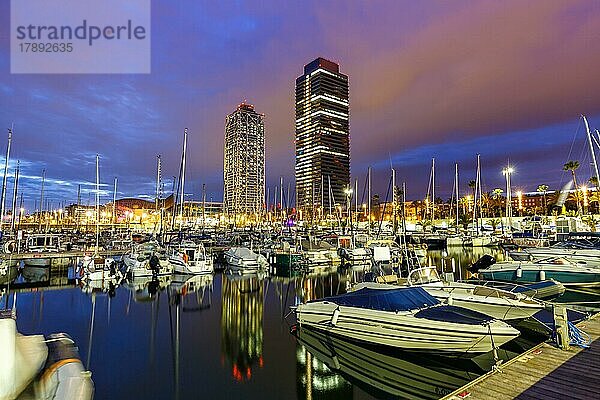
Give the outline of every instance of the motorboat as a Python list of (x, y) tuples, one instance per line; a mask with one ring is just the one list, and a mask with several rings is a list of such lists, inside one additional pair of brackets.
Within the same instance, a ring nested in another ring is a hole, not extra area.
[(558, 257), (563, 258), (570, 262), (577, 263), (584, 263), (590, 267), (600, 267), (600, 235), (589, 233), (571, 233), (564, 241), (558, 242), (548, 247), (525, 248), (520, 251), (512, 251), (508, 253), (512, 260), (519, 261), (537, 261), (554, 257)]
[[(32, 253), (32, 257), (23, 260), (24, 264), (36, 267), (49, 267), (52, 261), (50, 257), (44, 257), (49, 253), (59, 253), (62, 249), (62, 235), (54, 234), (32, 234), (27, 237), (26, 248), (28, 253)], [(68, 262), (68, 258), (56, 258), (55, 256), (54, 264)]]
[(499, 346), (518, 336), (520, 332), (503, 321), (496, 320), (484, 314), (453, 305), (444, 305), (439, 300), (427, 293), (423, 287), (389, 287), (384, 290), (367, 287), (363, 287), (352, 292), (299, 304), (295, 309), (297, 321), (300, 328), (305, 326), (348, 339), (368, 343), (393, 347), (413, 351), (424, 351), (444, 353), (478, 353), (491, 351), (495, 346)]
[(267, 260), (263, 255), (255, 253), (250, 249), (246, 247), (230, 247), (224, 254), (225, 259), (229, 267), (239, 272), (252, 272), (258, 270), (262, 270), (267, 268), (269, 264)]
[(102, 257), (97, 255), (87, 255), (83, 257), (79, 267), (79, 274), (82, 280), (94, 281), (101, 280), (111, 280), (120, 281), (124, 277), (119, 268), (118, 261), (111, 257)]
[[(422, 267), (410, 271), (407, 278), (398, 280), (397, 284), (409, 286), (420, 286), (429, 294), (445, 304), (454, 305), (476, 311), (500, 320), (511, 320), (524, 319), (530, 317), (539, 311), (545, 309), (545, 304), (521, 293), (516, 293), (493, 287), (462, 282), (445, 282), (441, 280), (435, 267)], [(395, 287), (391, 285), (380, 285), (376, 283), (365, 283), (357, 285), (357, 289), (362, 286), (377, 288)]]
[(93, 398), (94, 389), (90, 371), (86, 371), (82, 364), (74, 341), (67, 334), (53, 334), (45, 338), (41, 335), (23, 335), (18, 332), (16, 326), (16, 314), (10, 310), (2, 310), (0, 314), (0, 355), (3, 365), (0, 369), (0, 399), (10, 399), (23, 400), (27, 399), (84, 400), (89, 400)]
[(544, 281), (550, 279), (560, 282), (565, 286), (600, 286), (600, 268), (596, 267), (591, 267), (586, 264), (573, 262), (562, 257), (550, 257), (548, 258), (532, 261), (508, 261), (495, 263), (479, 270), (479, 275), (484, 279), (499, 281), (522, 283), (528, 283)]
[(190, 241), (183, 241), (183, 242), (175, 246), (170, 247), (169, 263), (173, 266), (175, 273), (184, 274), (210, 274), (214, 272), (213, 260), (211, 256), (207, 254), (203, 244)]
[(163, 275), (170, 275), (173, 271), (173, 267), (169, 262), (166, 250), (155, 241), (150, 241), (141, 243), (135, 245), (130, 252), (123, 256), (123, 261), (126, 267), (126, 271), (132, 278)]

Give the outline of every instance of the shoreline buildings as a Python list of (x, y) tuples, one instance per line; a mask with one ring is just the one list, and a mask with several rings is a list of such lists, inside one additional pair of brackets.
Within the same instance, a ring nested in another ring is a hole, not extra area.
[(264, 114), (257, 113), (252, 104), (241, 103), (235, 111), (227, 116), (225, 122), (224, 167), (224, 198), (223, 205), (225, 214), (237, 220), (237, 215), (244, 218), (254, 215), (256, 220), (263, 211), (265, 194), (265, 145)]
[(304, 74), (296, 79), (295, 92), (295, 126), (296, 160), (295, 169), (297, 208), (304, 213), (304, 218), (310, 215), (322, 215), (337, 205), (346, 205), (345, 191), (350, 182), (349, 113), (349, 100), (348, 77), (340, 72), (338, 64), (323, 58), (318, 58), (304, 66)]

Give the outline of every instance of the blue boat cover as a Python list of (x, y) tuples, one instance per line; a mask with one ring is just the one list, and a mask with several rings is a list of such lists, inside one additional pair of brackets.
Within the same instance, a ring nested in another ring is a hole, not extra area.
[(420, 311), (415, 314), (415, 318), (421, 318), (438, 321), (472, 325), (478, 325), (492, 320), (492, 317), (475, 311), (460, 307), (447, 305), (442, 305), (442, 306), (425, 309)]
[(426, 292), (423, 288), (417, 287), (407, 287), (407, 288), (389, 289), (390, 290), (365, 288), (352, 292), (348, 293), (316, 300), (314, 301), (327, 301), (335, 304), (340, 305), (392, 312), (414, 310), (439, 304), (438, 300)]

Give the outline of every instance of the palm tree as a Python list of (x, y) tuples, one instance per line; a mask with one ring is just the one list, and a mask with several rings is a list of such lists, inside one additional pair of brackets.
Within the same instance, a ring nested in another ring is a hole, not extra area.
[(544, 184), (540, 184), (537, 188), (537, 192), (539, 192), (543, 194), (543, 208), (544, 214), (547, 213), (547, 207), (546, 194), (548, 189), (548, 185)]
[(494, 201), (494, 213), (495, 215), (498, 210), (499, 212), (499, 216), (501, 216), (502, 199), (502, 195), (503, 191), (501, 188), (494, 188), (491, 193), (491, 197)]
[[(571, 171), (574, 187), (576, 193), (578, 189), (576, 175), (575, 171), (579, 168), (580, 164), (579, 161), (575, 161), (571, 160), (569, 161), (563, 165), (563, 170), (566, 171)], [(577, 204), (578, 210), (581, 210), (581, 205), (578, 196), (577, 197)]]

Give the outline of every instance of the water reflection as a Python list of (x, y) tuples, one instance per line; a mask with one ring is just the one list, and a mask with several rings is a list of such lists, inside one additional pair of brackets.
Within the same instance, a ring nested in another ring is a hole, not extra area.
[(296, 350), (296, 380), (297, 398), (309, 400), (316, 399), (353, 399), (353, 390), (352, 385), (339, 374), (330, 370), (325, 363), (311, 353), (307, 347), (299, 343)]
[(222, 282), (221, 347), (222, 354), (231, 364), (233, 378), (237, 381), (246, 381), (252, 378), (252, 368), (256, 363), (261, 369), (263, 365), (263, 318), (264, 296), (264, 277), (256, 275), (222, 275)]
[(469, 360), (447, 359), (430, 355), (420, 355), (393, 351), (388, 348), (381, 348), (355, 343), (307, 329), (301, 329), (297, 332), (299, 343), (322, 362), (330, 369), (341, 374), (344, 378), (360, 387), (367, 392), (378, 398), (405, 398), (418, 399), (423, 398), (436, 399), (449, 393), (476, 377), (481, 373), (476, 365)]
[[(461, 363), (445, 363), (430, 357), (415, 354), (401, 355), (328, 338), (301, 336), (299, 342), (289, 334), (289, 307), (300, 302), (344, 293), (354, 284), (362, 281), (365, 271), (361, 266), (341, 270), (330, 268), (306, 275), (282, 277), (209, 275), (148, 278), (127, 282), (95, 281), (85, 284), (77, 284), (69, 267), (52, 266), (39, 274), (31, 274), (28, 280), (16, 270), (11, 271), (10, 292), (18, 292), (22, 332), (30, 333), (70, 332), (79, 346), (84, 364), (91, 363), (96, 385), (96, 398), (124, 399), (137, 398), (196, 398), (201, 392), (203, 397), (262, 399), (274, 398), (329, 399), (412, 397), (438, 398), (466, 379), (487, 372), (495, 361), (487, 355), (478, 356)], [(429, 252), (429, 263), (451, 272), (454, 258), (455, 278), (467, 278), (465, 267), (485, 253), (503, 257), (500, 251), (482, 248)], [(499, 358), (507, 359), (529, 345), (519, 337), (499, 352)], [(564, 298), (574, 302), (600, 300), (600, 292), (584, 292)], [(245, 384), (231, 384), (234, 379)]]

